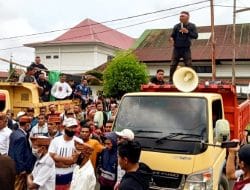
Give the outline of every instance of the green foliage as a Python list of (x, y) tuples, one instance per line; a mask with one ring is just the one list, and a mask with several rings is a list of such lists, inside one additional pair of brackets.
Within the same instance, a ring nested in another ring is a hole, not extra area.
[(105, 71), (103, 76), (104, 80), (104, 91), (105, 95), (120, 98), (126, 93), (131, 92), (136, 92), (140, 90), (140, 85), (148, 82), (148, 75), (147, 71), (146, 66), (145, 64), (139, 62), (139, 61), (134, 54), (130, 51), (123, 51), (125, 52), (121, 52), (117, 53), (116, 57), (109, 63)]

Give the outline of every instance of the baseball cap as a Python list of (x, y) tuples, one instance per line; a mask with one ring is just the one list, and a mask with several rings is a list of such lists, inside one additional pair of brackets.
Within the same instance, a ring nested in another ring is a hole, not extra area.
[(239, 154), (239, 159), (248, 165), (250, 165), (250, 144), (246, 144), (244, 145), (240, 148), (239, 152), (238, 156)]
[(122, 131), (118, 132), (116, 132), (117, 135), (121, 137), (131, 141), (134, 140), (134, 134), (132, 130), (128, 129), (123, 129)]
[(63, 123), (64, 126), (67, 127), (74, 127), (78, 125), (77, 120), (74, 118), (66, 118)]

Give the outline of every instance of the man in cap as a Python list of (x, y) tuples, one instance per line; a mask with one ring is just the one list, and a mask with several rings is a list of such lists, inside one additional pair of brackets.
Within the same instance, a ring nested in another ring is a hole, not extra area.
[(79, 141), (77, 142), (83, 143), (83, 141), (77, 137), (75, 135), (75, 130), (77, 127), (77, 120), (74, 118), (68, 118), (64, 121), (65, 126), (64, 133), (65, 134), (54, 138), (51, 143), (49, 148), (49, 152), (51, 156), (55, 162), (56, 166), (56, 190), (58, 189), (62, 190), (66, 190), (70, 187), (71, 179), (72, 181), (72, 176), (75, 165), (75, 163), (78, 157), (78, 153), (76, 152), (75, 145), (74, 141)]
[(61, 123), (61, 119), (58, 115), (56, 118), (56, 116), (54, 117), (50, 117), (48, 120), (48, 137), (53, 138), (57, 137), (58, 136), (62, 135), (61, 131), (60, 133)]
[(10, 135), (12, 132), (12, 130), (7, 127), (8, 118), (7, 117), (5, 113), (0, 112), (0, 154), (4, 155), (8, 154), (9, 144), (9, 139)]
[(96, 181), (95, 172), (90, 160), (90, 157), (93, 151), (93, 148), (92, 148), (88, 145), (86, 143), (82, 144), (77, 142), (74, 143), (76, 143), (75, 145), (78, 152), (79, 150), (79, 155), (76, 163), (77, 165), (74, 170), (71, 184), (70, 189), (71, 190), (93, 190), (95, 189)]
[(9, 149), (8, 155), (15, 161), (16, 165), (16, 172), (15, 189), (26, 189), (26, 177), (27, 173), (31, 172), (33, 166), (33, 162), (31, 148), (28, 140), (27, 133), (28, 129), (29, 131), (31, 121), (30, 117), (26, 116), (21, 116), (19, 119), (19, 128), (13, 132), (10, 136), (10, 140)]
[[(246, 190), (250, 189), (250, 144), (244, 144), (239, 150), (239, 146), (236, 148), (230, 148), (226, 166), (227, 177), (230, 179), (232, 179), (236, 180), (233, 190)], [(235, 160), (237, 153), (238, 150), (238, 164), (240, 168), (240, 170), (235, 170)]]
[(190, 48), (192, 39), (197, 39), (198, 35), (196, 27), (194, 23), (189, 22), (189, 12), (183, 11), (180, 14), (180, 23), (176, 24), (173, 29), (170, 39), (170, 41), (174, 47), (172, 57), (172, 61), (171, 65), (169, 78), (169, 82), (172, 82), (172, 78), (181, 58), (183, 58), (183, 59), (185, 66), (191, 67), (192, 65), (191, 50)]
[[(118, 145), (126, 141), (133, 141), (134, 139), (134, 134), (132, 130), (128, 129), (123, 129), (122, 131), (118, 132), (116, 132)], [(122, 169), (121, 168), (121, 167), (118, 162), (117, 173), (117, 181), (115, 186), (114, 189), (117, 190), (119, 189), (119, 185), (121, 181), (123, 176), (125, 175), (126, 171)]]
[(43, 136), (36, 136), (38, 137), (33, 137), (31, 138), (32, 144), (32, 151), (35, 156), (36, 156), (37, 160), (35, 164), (34, 168), (31, 174), (27, 176), (27, 181), (28, 189), (48, 190), (52, 190), (55, 189), (55, 176), (56, 174), (55, 169), (55, 165), (54, 161), (50, 156), (48, 152), (48, 149), (51, 139), (47, 137)]

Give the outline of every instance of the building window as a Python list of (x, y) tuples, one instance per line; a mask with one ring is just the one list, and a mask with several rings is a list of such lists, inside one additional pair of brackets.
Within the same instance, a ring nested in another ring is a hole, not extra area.
[(192, 66), (194, 70), (198, 73), (212, 73), (212, 66)]
[(58, 59), (60, 57), (58, 55), (54, 55), (53, 57), (54, 59)]
[(52, 56), (48, 55), (47, 54), (46, 59), (51, 59), (51, 57)]

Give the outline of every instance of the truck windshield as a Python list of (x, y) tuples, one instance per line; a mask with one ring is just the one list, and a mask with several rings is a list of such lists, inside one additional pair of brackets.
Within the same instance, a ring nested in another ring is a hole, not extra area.
[(169, 140), (180, 141), (191, 141), (195, 142), (202, 141), (207, 141), (207, 102), (205, 98), (193, 97), (160, 96), (127, 96), (122, 100), (116, 119), (114, 127), (115, 131), (120, 131), (126, 128), (131, 129), (135, 134), (135, 138), (144, 138), (151, 139), (156, 145), (160, 142), (162, 144)]

